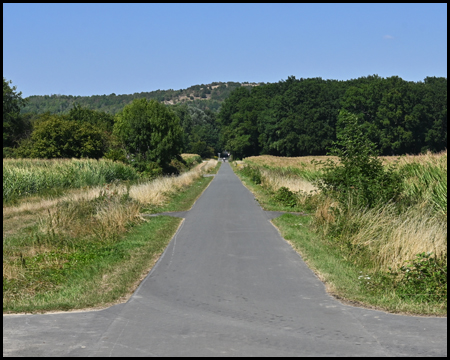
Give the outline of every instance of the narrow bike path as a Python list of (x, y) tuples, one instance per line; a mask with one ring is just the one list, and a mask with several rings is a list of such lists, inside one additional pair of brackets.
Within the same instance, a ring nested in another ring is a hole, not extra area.
[(100, 311), (56, 314), (3, 316), (4, 345), (2, 353), (7, 356), (447, 356), (447, 319), (403, 316), (348, 306), (340, 303), (326, 293), (324, 286), (270, 223), (266, 214), (233, 172), (229, 164), (224, 162), (215, 178), (190, 211), (185, 214), (185, 220), (158, 262), (127, 303), (114, 306)]

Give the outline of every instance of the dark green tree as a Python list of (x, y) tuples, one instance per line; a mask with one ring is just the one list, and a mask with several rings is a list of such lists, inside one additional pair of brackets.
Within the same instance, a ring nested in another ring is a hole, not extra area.
[(68, 119), (65, 116), (45, 114), (43, 118), (37, 121), (31, 136), (30, 141), (25, 141), (18, 150), (19, 155), (23, 157), (40, 158), (98, 158), (102, 157), (105, 151), (105, 140), (104, 136), (100, 130), (94, 126), (88, 123), (82, 123)]
[(13, 81), (7, 81), (3, 76), (3, 147), (12, 147), (16, 145), (18, 140), (23, 137), (31, 128), (31, 124), (26, 117), (21, 116), (20, 111), (27, 104), (27, 100), (22, 98), (22, 93), (16, 91), (16, 86), (11, 87), (10, 85)]
[(447, 149), (447, 78), (426, 77), (424, 81), (424, 86), (423, 105), (426, 110), (426, 124), (423, 128), (422, 131), (425, 135), (422, 151), (429, 150), (436, 152)]
[(162, 168), (167, 167), (172, 159), (176, 158), (181, 152), (183, 144), (182, 130), (179, 119), (173, 111), (165, 105), (161, 104), (154, 100), (147, 101), (147, 99), (136, 99), (121, 112), (116, 115), (114, 127), (114, 132), (122, 141), (129, 155), (135, 157), (139, 161), (150, 162), (155, 163)]
[(101, 111), (92, 110), (75, 103), (68, 113), (68, 119), (80, 122), (86, 122), (99, 128), (105, 131), (112, 132), (114, 124), (114, 116)]

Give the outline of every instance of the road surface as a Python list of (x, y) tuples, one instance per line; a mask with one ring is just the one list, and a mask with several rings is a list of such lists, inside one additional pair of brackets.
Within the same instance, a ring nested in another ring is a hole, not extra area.
[(27, 315), (3, 315), (3, 356), (447, 356), (447, 318), (413, 317), (396, 315), (344, 305), (327, 294), (324, 286), (286, 241), (282, 239), (252, 195), (242, 184), (227, 163), (223, 163), (217, 175), (190, 211), (181, 213), (185, 220), (158, 262), (127, 303), (118, 305), (99, 311)]

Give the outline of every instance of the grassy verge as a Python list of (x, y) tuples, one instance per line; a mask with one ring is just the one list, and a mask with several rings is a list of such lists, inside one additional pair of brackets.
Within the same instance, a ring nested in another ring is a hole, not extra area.
[(154, 186), (149, 183), (155, 196), (150, 198), (141, 192), (133, 193), (133, 187), (108, 186), (96, 192), (79, 197), (65, 198), (53, 204), (51, 208), (32, 211), (25, 209), (7, 212), (4, 207), (3, 260), (3, 313), (58, 311), (64, 310), (102, 307), (123, 301), (131, 294), (163, 252), (182, 220), (165, 216), (143, 219), (140, 214), (149, 204), (155, 212), (188, 210), (213, 178), (201, 176), (204, 172), (217, 171), (218, 165), (209, 169), (198, 171), (187, 182), (186, 175), (181, 183), (175, 177), (164, 179), (171, 184), (170, 190), (159, 188), (159, 193), (155, 192)]
[[(377, 218), (376, 213), (359, 214), (358, 219), (347, 219), (340, 225), (336, 223), (333, 214), (329, 209), (334, 204), (326, 203), (329, 199), (317, 194), (304, 196), (304, 201), (297, 200), (293, 206), (287, 206), (277, 199), (277, 193), (251, 172), (241, 171), (236, 165), (233, 168), (244, 184), (255, 196), (258, 201), (265, 210), (278, 211), (303, 212), (302, 216), (287, 214), (273, 220), (282, 235), (303, 258), (308, 265), (326, 285), (328, 291), (337, 298), (361, 306), (397, 313), (436, 316), (446, 316), (447, 306), (446, 301), (442, 301), (442, 297), (431, 300), (429, 296), (423, 296), (417, 291), (413, 294), (407, 293), (396, 282), (394, 277), (376, 263), (378, 257), (371, 253), (372, 245), (396, 246), (390, 233), (397, 232), (396, 238), (404, 239), (406, 235), (410, 241), (412, 235), (421, 233), (410, 224), (406, 224), (410, 232), (404, 236), (401, 223), (405, 222), (394, 214), (383, 216), (394, 224), (391, 226)], [(425, 231), (420, 244), (420, 248), (411, 249), (414, 254), (422, 252), (429, 239), (436, 246), (438, 238), (441, 242), (441, 235), (431, 238), (431, 220), (439, 225), (439, 218), (434, 217), (427, 222), (421, 213), (421, 223), (426, 223)], [(363, 244), (353, 239), (358, 233), (366, 240), (377, 239), (371, 244)], [(420, 266), (410, 267), (411, 273), (417, 270), (426, 272), (426, 268), (419, 269), (425, 262), (417, 262)], [(394, 248), (388, 252), (393, 255), (399, 252)], [(406, 244), (401, 239), (401, 244), (405, 250)], [(440, 226), (436, 233), (443, 234)], [(408, 212), (404, 214), (406, 218), (411, 217)], [(383, 254), (379, 248), (377, 254)], [(392, 258), (387, 262), (393, 264)], [(255, 184), (255, 179), (261, 184)]]
[(93, 241), (68, 247), (54, 247), (45, 251), (37, 250), (35, 256), (27, 256), (23, 248), (21, 273), (17, 279), (4, 279), (3, 286), (3, 313), (30, 312), (38, 312), (103, 307), (125, 300), (137, 286), (144, 275), (149, 271), (169, 242), (180, 223), (182, 219), (167, 217), (150, 218), (143, 224), (132, 229), (117, 242), (109, 244)]
[(356, 264), (349, 258), (343, 257), (343, 252), (310, 229), (312, 219), (311, 215), (306, 217), (285, 214), (272, 221), (282, 235), (302, 257), (308, 265), (325, 284), (327, 291), (338, 299), (353, 305), (397, 313), (413, 315), (446, 316), (447, 312), (446, 303), (438, 302), (422, 302), (401, 298), (391, 286), (383, 286), (383, 281), (390, 280), (372, 274), (372, 269), (361, 264)]

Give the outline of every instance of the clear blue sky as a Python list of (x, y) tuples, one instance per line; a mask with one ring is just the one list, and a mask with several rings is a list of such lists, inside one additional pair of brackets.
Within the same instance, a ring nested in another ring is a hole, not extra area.
[(24, 96), (52, 94), (80, 95), (125, 94), (154, 90), (183, 89), (193, 85), (218, 81), (278, 82), (292, 75), (298, 78), (318, 77), (343, 80), (376, 74), (382, 77), (397, 76), (409, 81), (421, 81), (427, 76), (447, 77), (447, 4), (3, 4), (3, 76), (12, 82)]

